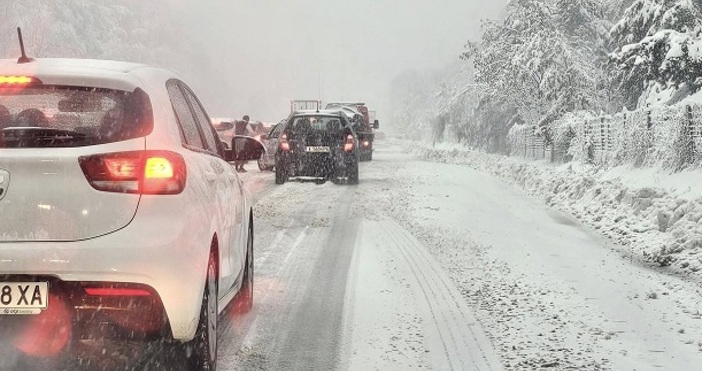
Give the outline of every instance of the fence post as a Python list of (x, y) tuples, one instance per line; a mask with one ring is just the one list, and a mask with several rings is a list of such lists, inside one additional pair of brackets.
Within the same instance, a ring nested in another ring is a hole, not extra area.
[(652, 128), (651, 111), (652, 110), (648, 110), (646, 111), (647, 115), (647, 129), (650, 131)]
[(650, 151), (654, 144), (654, 137), (651, 131), (652, 131), (652, 125), (651, 110), (646, 110), (647, 116), (647, 148), (647, 152), (645, 157), (648, 159), (649, 155), (651, 151)]
[(693, 119), (692, 108), (690, 105), (686, 105), (687, 117), (686, 123), (684, 125), (684, 130), (683, 134), (685, 135), (684, 161), (685, 165), (692, 164), (696, 161), (697, 157), (697, 152), (696, 145), (694, 137), (694, 123)]
[(600, 148), (603, 152), (605, 148), (604, 127), (604, 117), (600, 117), (600, 142), (602, 145)]

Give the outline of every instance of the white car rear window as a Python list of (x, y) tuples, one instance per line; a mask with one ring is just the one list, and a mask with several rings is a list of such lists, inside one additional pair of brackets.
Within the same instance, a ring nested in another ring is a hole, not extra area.
[(131, 92), (92, 88), (55, 86), (36, 86), (20, 89), (0, 89), (0, 148), (72, 147), (100, 144), (126, 140), (144, 136), (151, 132), (153, 128), (152, 110), (147, 94), (140, 89)]

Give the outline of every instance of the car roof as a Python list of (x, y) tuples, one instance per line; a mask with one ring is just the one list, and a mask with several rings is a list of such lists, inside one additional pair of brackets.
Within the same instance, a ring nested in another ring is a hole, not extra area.
[(43, 84), (52, 85), (82, 86), (131, 91), (150, 80), (149, 75), (158, 70), (161, 76), (165, 74), (176, 76), (167, 70), (141, 64), (117, 61), (88, 59), (48, 58), (39, 58), (27, 63), (18, 64), (16, 59), (0, 59), (0, 75), (10, 75), (29, 76), (39, 79)]

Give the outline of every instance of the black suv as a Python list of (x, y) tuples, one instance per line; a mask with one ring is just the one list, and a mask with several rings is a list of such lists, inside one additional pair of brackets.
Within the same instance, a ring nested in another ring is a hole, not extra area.
[(284, 126), (280, 132), (275, 158), (275, 184), (283, 184), (291, 177), (313, 177), (320, 181), (331, 180), (335, 182), (339, 182), (345, 179), (347, 184), (358, 184), (358, 142), (356, 134), (344, 113), (339, 111), (322, 111), (293, 112), (285, 123), (278, 124)]

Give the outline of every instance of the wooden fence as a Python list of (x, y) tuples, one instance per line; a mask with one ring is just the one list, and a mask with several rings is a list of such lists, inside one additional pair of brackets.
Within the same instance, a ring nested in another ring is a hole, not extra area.
[(510, 132), (510, 154), (533, 159), (544, 159), (557, 162), (567, 162), (573, 158), (594, 163), (612, 165), (630, 163), (639, 166), (656, 162), (662, 162), (667, 165), (678, 168), (694, 164), (702, 164), (702, 106), (694, 105), (659, 107), (596, 117), (584, 114), (567, 116), (551, 125), (548, 131), (533, 127), (521, 126), (513, 128)]

